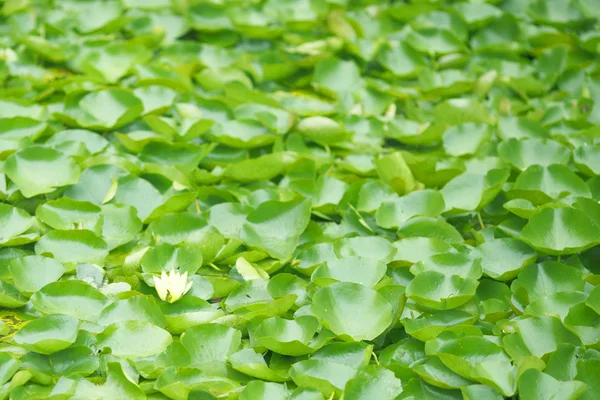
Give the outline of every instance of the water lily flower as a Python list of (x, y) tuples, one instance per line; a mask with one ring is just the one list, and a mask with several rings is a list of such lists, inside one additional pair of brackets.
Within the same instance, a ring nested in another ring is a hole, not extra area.
[(154, 276), (154, 282), (157, 293), (161, 300), (173, 303), (178, 300), (189, 291), (192, 285), (192, 281), (188, 282), (187, 279), (187, 271), (181, 274), (173, 269), (167, 274), (167, 273), (163, 271), (160, 278)]
[(13, 50), (9, 48), (0, 48), (0, 60), (4, 60), (7, 64), (16, 62), (18, 60), (18, 56), (16, 52)]

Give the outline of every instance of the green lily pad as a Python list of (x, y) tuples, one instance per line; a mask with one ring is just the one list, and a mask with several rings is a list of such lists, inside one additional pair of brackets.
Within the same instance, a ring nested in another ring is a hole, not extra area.
[(438, 310), (446, 310), (458, 307), (465, 303), (474, 296), (478, 283), (475, 279), (466, 279), (456, 275), (448, 275), (435, 271), (425, 271), (416, 276), (407, 287), (406, 292), (406, 296), (422, 306)]
[(199, 366), (215, 364), (221, 362), (225, 362), (227, 358), (239, 350), (241, 342), (241, 332), (235, 329), (219, 324), (205, 324), (188, 328), (181, 340), (182, 344), (191, 356), (191, 364)]
[(32, 321), (18, 331), (13, 339), (15, 343), (23, 346), (37, 353), (46, 354), (51, 354), (61, 350), (65, 349), (75, 342), (79, 327), (79, 322), (76, 318), (65, 315), (53, 315), (42, 317)]
[(32, 146), (12, 154), (6, 161), (4, 165), (4, 171), (7, 175), (17, 186), (24, 196), (28, 197), (32, 197), (39, 194), (49, 193), (60, 187), (77, 183), (80, 175), (80, 168), (74, 160), (60, 152), (48, 147), (38, 146)]
[(364, 399), (364, 400), (372, 398), (375, 396), (381, 399), (395, 399), (402, 390), (401, 381), (390, 371), (382, 367), (371, 365), (357, 371), (356, 375), (346, 383), (344, 394), (344, 398), (357, 400)]
[(356, 373), (355, 369), (344, 365), (318, 360), (306, 360), (295, 363), (290, 370), (290, 376), (299, 387), (304, 387), (316, 389), (324, 395), (330, 395), (334, 393), (338, 395), (342, 393), (347, 383)]
[(575, 268), (555, 261), (545, 261), (538, 264), (532, 264), (528, 265), (521, 270), (517, 279), (511, 284), (511, 289), (518, 299), (526, 305), (536, 300), (562, 292), (570, 292), (583, 291), (584, 285), (581, 272)]
[(492, 201), (498, 195), (509, 176), (509, 172), (505, 169), (492, 169), (484, 175), (466, 172), (456, 177), (445, 185), (441, 192), (444, 198), (446, 210), (455, 212), (480, 210)]
[(277, 382), (285, 382), (287, 378), (280, 375), (271, 369), (269, 367), (265, 361), (264, 357), (260, 353), (256, 353), (253, 349), (247, 348), (239, 351), (229, 356), (228, 360), (234, 369), (252, 377), (263, 380)]
[(207, 138), (231, 147), (244, 149), (251, 148), (260, 147), (271, 144), (277, 139), (277, 135), (259, 123), (251, 120), (234, 120), (213, 126), (211, 130), (205, 134)]
[[(122, 0), (54, 1), (0, 0), (0, 224), (0, 399), (270, 399), (313, 400), (353, 399), (436, 400), (564, 399), (596, 400), (600, 391), (600, 163), (599, 9), (597, 0), (378, 1), (374, 0), (250, 0), (246, 1)], [(154, 281), (172, 270), (186, 274), (188, 290), (172, 303), (160, 299)], [(49, 329), (35, 327), (62, 320)]]
[(509, 325), (514, 329), (515, 333), (505, 336), (503, 340), (505, 351), (514, 358), (532, 355), (540, 358), (557, 350), (559, 344), (566, 343), (577, 345), (581, 344), (580, 339), (574, 334), (568, 330), (558, 318), (547, 316), (525, 318), (515, 321)]
[(495, 239), (484, 243), (478, 246), (473, 253), (473, 257), (480, 257), (482, 265), (483, 271), (486, 275), (496, 280), (509, 280), (517, 276), (520, 270), (525, 266), (533, 262), (537, 259), (537, 253), (524, 243), (515, 239), (507, 238)]
[(307, 226), (309, 221), (310, 205), (310, 201), (301, 199), (285, 202), (270, 201), (262, 204), (249, 215), (243, 225), (240, 234), (241, 239), (249, 245), (265, 251), (274, 258), (285, 260), (291, 257), (301, 234)]
[(337, 282), (352, 282), (361, 284), (370, 287), (375, 286), (385, 274), (387, 269), (383, 262), (360, 257), (347, 257), (333, 261), (329, 261), (325, 264), (317, 268), (313, 273), (311, 277), (312, 282), (319, 286), (326, 286), (329, 284)]
[(242, 400), (248, 400), (262, 398), (286, 398), (288, 393), (287, 388), (283, 385), (275, 383), (269, 382), (265, 382), (256, 380), (248, 383), (241, 393), (239, 398)]
[(44, 314), (63, 314), (72, 316), (85, 321), (89, 321), (93, 322), (97, 321), (100, 314), (107, 302), (107, 298), (100, 292), (92, 286), (81, 281), (73, 280), (54, 282), (48, 284), (34, 294), (31, 298), (31, 303), (36, 309)]
[(600, 166), (598, 163), (598, 158), (600, 150), (600, 146), (596, 145), (591, 146), (582, 146), (577, 148), (573, 155), (574, 162), (579, 170), (583, 173), (590, 176), (596, 175), (600, 174)]
[(392, 309), (390, 304), (379, 294), (373, 290), (356, 283), (340, 282), (320, 289), (313, 295), (312, 312), (324, 325), (344, 341), (357, 340), (372, 340), (384, 331), (392, 321)]
[(553, 140), (535, 139), (518, 140), (514, 139), (504, 141), (499, 145), (498, 152), (501, 158), (508, 163), (521, 170), (525, 170), (533, 165), (538, 165), (544, 167), (554, 164), (567, 164), (570, 159), (571, 154), (568, 148)]
[(296, 132), (308, 139), (324, 145), (333, 145), (338, 142), (347, 138), (349, 134), (341, 124), (329, 118), (322, 116), (313, 116), (304, 119), (299, 122), (295, 128)]
[(93, 230), (100, 216), (101, 208), (91, 203), (73, 200), (66, 198), (61, 199), (47, 202), (36, 209), (36, 216), (43, 222), (53, 228), (58, 230), (81, 229)]
[(25, 211), (7, 204), (0, 204), (0, 219), (2, 223), (0, 230), (0, 243), (5, 244), (3, 243), (9, 244), (11, 239), (17, 237), (25, 232), (34, 225), (34, 219)]
[[(166, 321), (166, 329), (171, 333), (181, 333), (193, 326), (214, 321), (224, 315), (223, 311), (212, 306), (206, 301), (194, 296), (195, 292), (191, 290), (189, 295), (185, 296), (175, 303), (161, 303), (161, 310)], [(197, 281), (192, 279), (193, 284), (192, 289), (196, 285)]]
[(116, 322), (108, 326), (103, 332), (98, 335), (98, 348), (110, 348), (113, 354), (119, 357), (129, 358), (150, 356), (164, 351), (173, 340), (170, 334), (166, 331), (150, 322), (129, 320), (129, 321)]
[(42, 255), (52, 255), (58, 262), (71, 264), (74, 263), (93, 262), (101, 263), (108, 254), (108, 247), (105, 241), (90, 230), (79, 230), (75, 231), (69, 230), (54, 230), (43, 236), (36, 244), (35, 249), (37, 254)]
[(315, 336), (319, 327), (318, 322), (314, 317), (308, 316), (303, 316), (293, 320), (288, 320), (280, 318), (272, 318), (264, 320), (253, 332), (253, 338), (261, 345), (274, 352), (289, 356), (299, 356), (309, 354), (313, 352), (324, 344), (323, 335)]
[(0, 281), (0, 306), (7, 308), (17, 308), (21, 307), (27, 303), (27, 298), (22, 295), (14, 286), (4, 281)]
[(181, 400), (187, 399), (192, 391), (201, 395), (208, 392), (207, 396), (220, 395), (239, 388), (240, 386), (237, 382), (225, 377), (217, 376), (208, 376), (200, 370), (195, 368), (181, 367), (169, 367), (156, 379), (155, 386), (158, 391), (172, 399)]
[(458, 125), (466, 123), (478, 123), (491, 124), (494, 120), (487, 110), (481, 103), (474, 99), (468, 98), (456, 98), (454, 99), (449, 99), (437, 104), (434, 109), (434, 114), (437, 123), (452, 125)]
[(577, 381), (568, 381), (564, 382), (558, 381), (550, 376), (536, 369), (529, 369), (523, 373), (519, 379), (519, 391), (524, 400), (542, 398), (555, 398), (558, 396), (565, 399), (578, 399), (587, 389), (585, 383)]
[(10, 263), (9, 268), (11, 274), (16, 288), (22, 293), (26, 295), (30, 295), (36, 292), (48, 284), (56, 281), (67, 271), (62, 264), (53, 259), (39, 256), (28, 256), (14, 260)]
[(564, 207), (562, 208), (545, 208), (538, 213), (532, 216), (521, 232), (521, 239), (540, 251), (550, 254), (572, 254), (583, 250), (598, 244), (598, 238), (600, 234), (600, 228), (587, 217), (582, 211), (571, 208)]
[(111, 362), (107, 364), (107, 375), (106, 379), (100, 386), (86, 380), (82, 380), (78, 382), (75, 391), (75, 396), (85, 398), (96, 396), (110, 398), (126, 398), (134, 400), (141, 400), (145, 398), (145, 394), (139, 386), (131, 381), (124, 370), (124, 368), (119, 362)]
[(553, 164), (547, 167), (543, 167), (536, 165), (531, 166), (518, 177), (512, 189), (511, 194), (515, 197), (525, 198), (535, 204), (542, 204), (555, 199), (565, 197), (569, 195), (585, 197), (591, 197), (590, 189), (585, 182), (566, 166), (558, 164)]
[(181, 247), (177, 247), (168, 243), (161, 243), (144, 254), (140, 262), (143, 272), (158, 275), (164, 272), (169, 272), (174, 269), (182, 274), (186, 272), (191, 276), (201, 267), (203, 259), (200, 249), (188, 246)]
[(135, 296), (115, 301), (102, 310), (97, 323), (105, 326), (124, 321), (143, 321), (148, 322), (163, 328), (166, 326), (165, 318), (161, 312), (160, 308), (152, 298), (148, 296)]
[(357, 369), (368, 365), (373, 353), (373, 345), (370, 345), (364, 342), (330, 342), (312, 354), (311, 359), (315, 359), (334, 362), (340, 364), (346, 365)]
[(444, 197), (438, 191), (428, 190), (424, 190), (411, 193), (398, 199), (385, 201), (382, 203), (376, 214), (376, 218), (378, 225), (384, 228), (397, 228), (412, 217), (417, 216), (438, 217), (445, 209)]
[(414, 367), (414, 372), (418, 374), (425, 382), (443, 389), (455, 389), (470, 385), (473, 381), (468, 380), (447, 367), (439, 358), (430, 358), (425, 362)]
[(463, 238), (459, 232), (453, 226), (441, 219), (426, 217), (415, 217), (402, 224), (397, 233), (402, 238), (410, 238), (421, 237), (440, 240), (450, 244), (463, 242)]
[(73, 97), (66, 101), (64, 112), (57, 115), (69, 125), (75, 127), (79, 127), (92, 130), (108, 130), (118, 128), (131, 122), (137, 118), (143, 111), (144, 107), (142, 102), (130, 92), (122, 89), (107, 89)]
[(108, 204), (101, 207), (102, 217), (102, 230), (101, 235), (110, 249), (120, 246), (134, 239), (141, 230), (143, 226), (141, 221), (137, 216), (137, 212), (133, 207), (126, 205)]
[(462, 156), (476, 153), (479, 148), (488, 140), (491, 135), (488, 126), (484, 124), (466, 123), (465, 124), (457, 125), (451, 127), (444, 132), (443, 139), (444, 148), (447, 153), (454, 156)]
[[(473, 337), (466, 337), (464, 338), (450, 341), (443, 344), (437, 349), (437, 354), (441, 361), (449, 368), (460, 375), (464, 377), (476, 380), (493, 387), (500, 391), (503, 395), (508, 396), (514, 394), (516, 387), (516, 368), (512, 366), (509, 356), (503, 351), (501, 347), (483, 338)], [(499, 369), (503, 373), (498, 373)]]
[(315, 70), (313, 78), (313, 82), (318, 86), (329, 92), (336, 93), (342, 93), (356, 90), (360, 84), (360, 71), (357, 65), (352, 61), (346, 61), (335, 58), (330, 58), (320, 62), (315, 66)]

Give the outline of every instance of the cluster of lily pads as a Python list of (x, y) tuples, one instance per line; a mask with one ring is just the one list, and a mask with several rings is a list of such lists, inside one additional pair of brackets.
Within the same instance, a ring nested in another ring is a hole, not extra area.
[(596, 0), (405, 0), (3, 0), (0, 23), (0, 399), (53, 399), (428, 400), (593, 400), (600, 397), (600, 171), (600, 2)]

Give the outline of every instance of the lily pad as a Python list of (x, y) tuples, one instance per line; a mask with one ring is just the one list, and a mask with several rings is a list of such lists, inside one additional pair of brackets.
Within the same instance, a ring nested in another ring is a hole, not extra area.
[(31, 298), (31, 302), (36, 309), (44, 314), (62, 314), (74, 316), (82, 320), (96, 322), (108, 299), (100, 292), (92, 286), (81, 281), (73, 280), (69, 281), (52, 282), (48, 284), (34, 294)]
[(143, 321), (133, 321), (129, 321), (117, 322), (110, 325), (101, 333), (98, 336), (98, 344), (99, 348), (107, 347), (111, 349), (112, 353), (117, 356), (126, 358), (145, 357), (160, 353), (165, 350), (172, 341), (171, 335), (163, 329), (149, 322)]
[(600, 228), (587, 217), (581, 210), (565, 207), (563, 208), (546, 208), (532, 216), (521, 232), (521, 238), (533, 247), (549, 254), (572, 254), (583, 250), (598, 244), (598, 235), (600, 235)]
[(64, 315), (50, 315), (34, 320), (19, 330), (13, 339), (15, 343), (23, 346), (35, 352), (42, 354), (51, 354), (61, 350), (65, 349), (75, 342), (79, 327), (79, 322), (76, 318)]
[(313, 302), (311, 308), (314, 315), (329, 329), (342, 339), (347, 341), (356, 340), (372, 340), (384, 331), (392, 321), (392, 308), (385, 298), (373, 290), (356, 283), (340, 282), (318, 290), (313, 296)]
[(10, 156), (6, 161), (4, 165), (4, 171), (9, 178), (15, 183), (24, 196), (28, 197), (32, 197), (39, 194), (49, 193), (60, 187), (77, 183), (80, 175), (80, 168), (76, 162), (71, 158), (58, 151), (51, 148), (40, 146), (32, 146), (17, 152)]
[(68, 230), (54, 230), (42, 237), (35, 247), (36, 253), (42, 255), (51, 255), (58, 261), (64, 263), (71, 263), (96, 262), (101, 263), (108, 254), (108, 247), (105, 241), (89, 230), (80, 230), (76, 231)]

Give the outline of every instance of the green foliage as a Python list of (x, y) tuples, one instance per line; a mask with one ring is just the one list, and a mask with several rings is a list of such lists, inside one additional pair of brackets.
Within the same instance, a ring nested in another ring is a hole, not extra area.
[(403, 400), (597, 399), (600, 395), (600, 136), (599, 2), (592, 0), (226, 0), (0, 0), (0, 389), (0, 399), (78, 399)]

